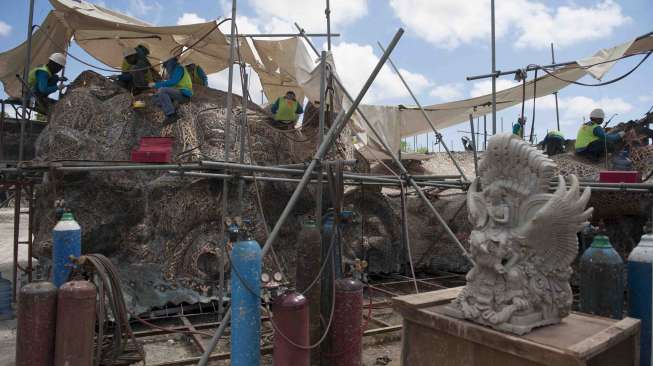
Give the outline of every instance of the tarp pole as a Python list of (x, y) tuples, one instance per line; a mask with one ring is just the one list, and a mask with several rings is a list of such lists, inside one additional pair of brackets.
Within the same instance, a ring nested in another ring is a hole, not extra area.
[(330, 12), (331, 14), (330, 7), (330, 1), (326, 0), (326, 7), (325, 11), (327, 26), (327, 49), (330, 53), (332, 48), (331, 37), (331, 25)]
[(474, 165), (474, 169), (476, 177), (478, 177), (478, 169), (477, 150), (475, 134), (473, 116), (472, 114), (469, 114), (470, 125), (471, 131), (473, 150)]
[[(436, 138), (442, 145), (458, 171), (465, 180), (468, 180), (463, 171), (451, 153), (449, 149), (443, 140), (441, 134), (435, 127), (433, 123), (428, 115), (423, 108), (421, 104), (405, 80), (403, 76), (400, 71), (394, 63), (390, 57), (389, 62), (391, 66), (402, 82), (405, 87), (420, 110), (423, 116), (426, 120), (430, 126), (434, 133)], [(381, 50), (385, 52), (384, 48), (380, 42), (377, 43)]]
[[(245, 148), (247, 123), (248, 95), (248, 76), (246, 72), (244, 72), (242, 82), (242, 110), (240, 130), (240, 140), (239, 163), (243, 164), (245, 160)], [(238, 189), (238, 201), (239, 215), (243, 215), (242, 214), (244, 191), (244, 187), (245, 183), (244, 179), (240, 179)]]
[[(555, 102), (556, 114), (557, 130), (560, 131), (560, 119), (559, 115), (558, 96), (558, 91), (556, 91), (552, 94), (554, 94)], [(555, 64), (555, 59), (554, 46), (552, 42), (551, 45), (551, 52), (552, 64)]]
[(495, 32), (495, 1), (491, 0), (491, 38), (492, 60), (492, 135), (496, 134), (496, 81), (497, 77), (496, 72), (496, 55)]
[[(27, 42), (26, 56), (23, 75), (23, 80), (28, 80), (28, 75), (30, 70), (31, 62), (32, 34), (33, 26), (34, 0), (30, 0), (29, 15), (28, 23)], [(25, 127), (27, 116), (27, 112), (30, 96), (29, 90), (25, 90), (23, 96), (23, 111), (20, 126), (19, 153), (18, 161), (23, 161), (24, 157), (24, 149)]]
[[(276, 223), (273, 229), (270, 233), (262, 249), (263, 257), (270, 249), (281, 229), (300, 197), (303, 190), (311, 179), (312, 174), (318, 163), (324, 156), (337, 137), (342, 131), (353, 114), (357, 109), (363, 98), (402, 36), (404, 31), (401, 27), (390, 43), (388, 51), (384, 53), (351, 106), (346, 113), (341, 113), (332, 125), (310, 164), (305, 171), (301, 180), (298, 184)], [(206, 366), (210, 356), (226, 328), (226, 324), (229, 320), (231, 316), (231, 308), (229, 308), (225, 314), (222, 323), (215, 333), (200, 360), (197, 366)]]
[[(237, 0), (232, 0), (231, 28), (230, 39), (229, 67), (228, 76), (228, 90), (227, 94), (225, 127), (224, 140), (224, 160), (228, 162), (230, 159), (230, 130), (232, 115), (233, 79), (233, 67), (235, 56), (235, 49), (236, 39), (235, 35), (236, 29), (236, 20)], [(219, 286), (218, 290), (219, 294), (218, 311), (219, 320), (223, 313), (223, 302), (225, 278), (225, 263), (224, 259), (227, 254), (226, 249), (225, 220), (227, 216), (228, 198), (228, 182), (224, 180), (223, 184), (221, 222), (219, 223), (221, 230), (221, 244), (219, 260)]]

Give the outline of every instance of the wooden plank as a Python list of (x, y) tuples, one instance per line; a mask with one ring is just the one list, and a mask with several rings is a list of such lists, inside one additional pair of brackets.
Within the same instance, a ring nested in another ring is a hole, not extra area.
[(580, 358), (585, 359), (589, 359), (607, 350), (617, 344), (636, 334), (638, 334), (640, 330), (640, 320), (631, 318), (626, 318), (616, 323), (615, 323), (610, 327), (601, 332), (591, 337), (570, 346), (568, 350), (575, 354)]
[(396, 309), (403, 308), (423, 308), (448, 303), (457, 297), (463, 287), (456, 287), (447, 289), (428, 292), (424, 293), (407, 295), (393, 298), (393, 305)]

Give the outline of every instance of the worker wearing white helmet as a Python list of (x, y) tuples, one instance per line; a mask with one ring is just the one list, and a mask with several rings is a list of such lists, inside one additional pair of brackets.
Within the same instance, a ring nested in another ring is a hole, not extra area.
[(51, 106), (55, 101), (47, 97), (58, 90), (62, 90), (65, 86), (62, 82), (64, 78), (57, 75), (64, 67), (66, 63), (66, 56), (60, 53), (54, 53), (50, 56), (47, 64), (36, 67), (29, 72), (27, 82), (31, 90), (32, 95), (36, 100), (37, 106), (37, 110), (46, 115)]
[(584, 156), (594, 160), (598, 160), (605, 154), (606, 150), (611, 151), (613, 143), (619, 141), (623, 136), (624, 132), (612, 133), (606, 133), (602, 126), (605, 116), (604, 110), (597, 108), (591, 111), (589, 121), (583, 124), (579, 129), (575, 143), (576, 154)]

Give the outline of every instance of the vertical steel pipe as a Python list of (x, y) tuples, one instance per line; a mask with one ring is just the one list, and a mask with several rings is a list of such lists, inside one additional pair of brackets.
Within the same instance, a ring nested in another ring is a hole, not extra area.
[(37, 365), (52, 366), (54, 359), (57, 310), (57, 289), (51, 282), (35, 282), (21, 288), (19, 298), (16, 341), (16, 366), (33, 366)]
[[(559, 114), (558, 97), (558, 93), (557, 91), (552, 94), (554, 94), (556, 111), (556, 116), (557, 130), (560, 131), (560, 119)], [(551, 52), (552, 64), (555, 64), (555, 59), (554, 46), (552, 42), (551, 45)]]
[[(240, 129), (240, 139), (239, 162), (241, 164), (243, 164), (245, 160), (245, 140), (247, 132), (247, 117), (248, 95), (248, 77), (246, 73), (243, 73), (242, 92), (243, 90), (242, 103), (242, 109)], [(238, 183), (238, 209), (239, 215), (242, 215), (243, 200), (244, 194), (244, 189), (245, 181), (241, 178)], [(224, 183), (227, 184), (226, 180)]]
[(475, 137), (475, 132), (474, 128), (473, 115), (469, 114), (471, 132), (473, 149), (474, 166), (475, 176), (478, 177), (478, 166), (477, 149)]
[(496, 72), (496, 57), (495, 18), (495, 1), (491, 0), (491, 40), (492, 62), (492, 135), (496, 134), (496, 81), (497, 77)]
[[(27, 40), (27, 46), (25, 62), (23, 73), (23, 80), (27, 80), (30, 69), (31, 63), (32, 32), (33, 28), (34, 0), (30, 0)], [(27, 117), (27, 109), (29, 102), (29, 91), (25, 90), (23, 94), (23, 111), (20, 126), (19, 155), (19, 161), (22, 161), (24, 157), (24, 151), (25, 125)]]
[(22, 182), (19, 181), (15, 183), (14, 206), (14, 231), (13, 254), (13, 262), (12, 285), (12, 297), (16, 303), (17, 299), (17, 289), (18, 273), (19, 269), (18, 265), (19, 243), (20, 225), (21, 213), (20, 215), (21, 206)]
[(28, 263), (27, 268), (28, 282), (32, 282), (33, 276), (33, 263), (32, 259), (33, 239), (33, 233), (34, 213), (33, 211), (35, 207), (34, 202), (34, 185), (30, 182), (27, 187), (28, 203), (28, 228), (27, 247)]

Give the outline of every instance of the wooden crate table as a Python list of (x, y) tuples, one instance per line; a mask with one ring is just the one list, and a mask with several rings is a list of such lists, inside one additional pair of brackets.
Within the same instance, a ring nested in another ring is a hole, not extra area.
[(551, 366), (580, 365), (603, 366), (639, 366), (639, 345), (640, 321), (632, 318), (626, 318), (621, 321), (577, 313), (573, 313), (557, 325), (539, 328), (523, 336), (518, 336), (501, 332), (467, 321), (450, 317), (441, 313), (441, 309), (454, 299), (463, 287), (398, 297), (393, 299), (393, 307), (403, 316), (402, 353), (402, 366), (527, 366), (544, 365)]

